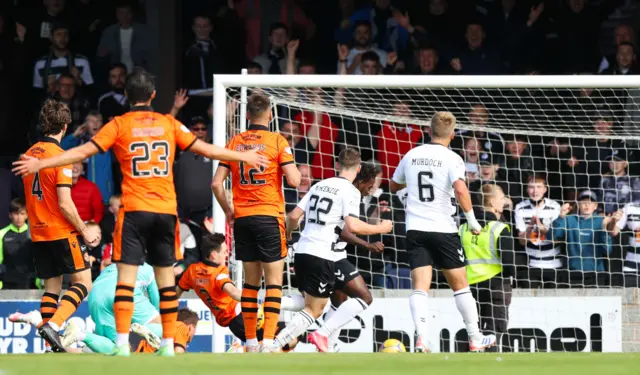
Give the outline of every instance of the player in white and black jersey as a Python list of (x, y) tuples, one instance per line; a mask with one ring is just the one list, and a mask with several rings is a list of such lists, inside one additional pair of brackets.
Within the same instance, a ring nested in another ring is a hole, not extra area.
[[(324, 180), (314, 185), (298, 204), (287, 216), (287, 234), (289, 239), (292, 231), (297, 229), (304, 215), (305, 225), (297, 244), (294, 260), (295, 269), (299, 289), (305, 297), (305, 308), (293, 317), (291, 321), (277, 336), (274, 342), (274, 347), (269, 347), (268, 351), (278, 351), (290, 341), (303, 333), (322, 313), (335, 284), (335, 262), (340, 259), (340, 251), (336, 251), (336, 244), (344, 227), (351, 233), (365, 235), (387, 233), (392, 230), (392, 221), (385, 220), (377, 225), (371, 225), (359, 220), (361, 193), (354, 187), (353, 183), (360, 169), (361, 160), (360, 155), (355, 149), (347, 148), (341, 152), (338, 158), (340, 176)], [(327, 348), (328, 344), (325, 336), (325, 342), (312, 342), (318, 347)], [(354, 316), (344, 316), (340, 319), (348, 321)], [(347, 310), (343, 315), (351, 314)]]
[(624, 279), (624, 286), (634, 288), (640, 287), (640, 203), (636, 202), (632, 202), (627, 204), (623, 207), (621, 219), (616, 224), (614, 235), (622, 231), (623, 237), (623, 247), (625, 252), (623, 269)]
[(476, 302), (470, 290), (466, 275), (464, 251), (461, 244), (455, 219), (457, 209), (456, 198), (463, 211), (469, 227), (474, 234), (479, 234), (482, 228), (474, 216), (470, 195), (465, 180), (465, 164), (460, 156), (447, 148), (454, 137), (456, 118), (449, 112), (437, 112), (431, 119), (432, 142), (412, 149), (403, 158), (396, 169), (390, 184), (391, 192), (396, 192), (406, 187), (408, 194), (406, 209), (406, 249), (409, 254), (412, 281), (414, 289), (410, 296), (410, 307), (417, 335), (415, 349), (419, 352), (430, 352), (427, 336), (428, 330), (428, 296), (432, 275), (432, 267), (434, 263), (441, 268), (454, 294), (456, 305), (463, 318), (470, 341), (470, 351), (481, 351), (497, 342), (495, 335), (483, 336), (479, 329)]
[(558, 243), (546, 238), (546, 228), (551, 228), (551, 223), (559, 217), (561, 210), (561, 205), (552, 199), (546, 198), (547, 188), (545, 177), (538, 175), (531, 175), (528, 180), (527, 191), (529, 198), (517, 204), (514, 210), (515, 225), (518, 232), (519, 243), (524, 247), (529, 260), (529, 273), (526, 278), (532, 283), (529, 287), (536, 288), (538, 283), (557, 282), (558, 270), (562, 268), (563, 264), (560, 258), (561, 251)]

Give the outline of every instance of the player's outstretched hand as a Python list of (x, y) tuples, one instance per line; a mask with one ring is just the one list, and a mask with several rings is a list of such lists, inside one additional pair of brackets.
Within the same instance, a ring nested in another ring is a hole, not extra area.
[(371, 252), (377, 253), (381, 253), (384, 252), (384, 245), (382, 242), (378, 241), (379, 242), (371, 243), (368, 246), (368, 250)]
[(101, 240), (101, 236), (100, 227), (96, 225), (92, 225), (90, 226), (86, 226), (82, 233), (82, 235), (87, 246), (91, 247), (95, 247), (99, 244)]
[(260, 154), (258, 150), (251, 150), (253, 151), (248, 151), (244, 153), (244, 162), (252, 166), (260, 168), (265, 167), (267, 166), (269, 161), (267, 157), (263, 155)]
[(23, 154), (20, 159), (20, 160), (13, 162), (13, 167), (12, 171), (19, 176), (23, 176), (38, 172), (41, 168), (41, 161), (37, 158)]
[(393, 224), (391, 220), (382, 220), (379, 224), (380, 229), (381, 229), (380, 233), (387, 233), (391, 232), (393, 228)]

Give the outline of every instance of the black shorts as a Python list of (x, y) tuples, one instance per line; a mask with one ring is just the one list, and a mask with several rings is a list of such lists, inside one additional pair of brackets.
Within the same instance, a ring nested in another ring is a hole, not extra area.
[(303, 293), (320, 298), (328, 298), (334, 289), (335, 283), (335, 276), (336, 268), (334, 262), (326, 259), (307, 254), (295, 254), (294, 263), (295, 273), (298, 284), (298, 289)]
[(258, 261), (266, 263), (270, 263), (284, 259), (287, 254), (287, 243), (284, 222), (284, 218), (271, 216), (257, 215), (255, 216), (248, 216), (235, 219), (234, 226), (235, 254), (236, 259), (245, 262), (254, 262)]
[(465, 267), (465, 262), (464, 251), (458, 233), (422, 232), (424, 231), (409, 230), (406, 234), (405, 246), (409, 255), (409, 262), (411, 270), (421, 267), (435, 265), (442, 269), (453, 269)]
[(62, 239), (51, 241), (33, 242), (33, 256), (37, 277), (41, 279), (48, 279), (67, 274), (72, 274), (80, 272), (90, 268), (89, 255), (87, 251), (88, 250), (81, 236), (73, 236), (67, 239)]
[[(246, 341), (244, 322), (242, 314), (240, 313), (229, 323), (228, 327), (234, 335), (242, 341)], [(285, 322), (280, 321), (277, 328), (276, 335), (286, 326)], [(257, 331), (257, 337), (258, 341), (262, 341), (264, 332), (262, 328)]]
[(138, 211), (125, 211), (121, 209), (116, 224), (114, 232), (113, 261), (131, 265), (142, 265), (145, 261), (152, 266), (167, 267), (174, 265), (178, 260), (182, 259), (179, 246), (179, 223), (175, 215)]
[(335, 262), (335, 283), (334, 290), (340, 290), (344, 288), (348, 282), (360, 276), (358, 269), (346, 258)]

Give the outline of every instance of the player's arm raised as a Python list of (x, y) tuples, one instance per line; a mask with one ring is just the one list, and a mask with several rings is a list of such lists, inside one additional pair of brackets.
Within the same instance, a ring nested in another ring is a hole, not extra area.
[(230, 161), (244, 162), (250, 165), (259, 167), (266, 166), (269, 160), (266, 156), (259, 154), (257, 149), (255, 150), (243, 152), (233, 151), (216, 145), (210, 144), (200, 140), (196, 140), (188, 150), (213, 160)]

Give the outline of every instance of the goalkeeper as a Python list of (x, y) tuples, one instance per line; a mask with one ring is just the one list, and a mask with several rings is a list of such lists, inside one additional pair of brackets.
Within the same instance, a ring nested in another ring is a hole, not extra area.
[[(96, 280), (87, 300), (91, 317), (96, 326), (94, 333), (82, 332), (73, 324), (67, 325), (62, 341), (63, 346), (67, 347), (76, 342), (83, 342), (93, 351), (97, 353), (109, 353), (113, 350), (116, 339), (115, 317), (113, 310), (117, 280), (117, 267), (113, 264), (104, 269)], [(159, 293), (155, 279), (153, 267), (145, 263), (138, 271), (134, 294), (134, 309), (132, 323), (139, 325), (146, 325), (149, 330), (158, 336), (162, 336), (162, 327), (160, 323), (158, 308), (159, 304)]]

